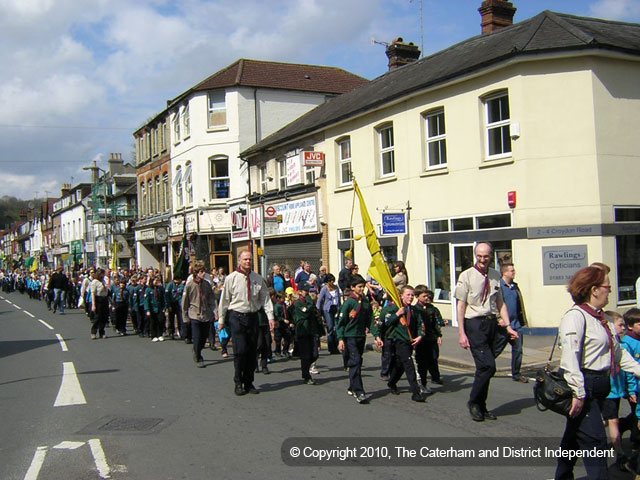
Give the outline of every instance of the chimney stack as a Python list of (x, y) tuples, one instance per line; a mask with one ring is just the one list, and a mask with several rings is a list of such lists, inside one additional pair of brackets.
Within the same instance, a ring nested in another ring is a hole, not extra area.
[(482, 18), (481, 24), (482, 30), (482, 34), (490, 33), (513, 24), (513, 20), (516, 10), (517, 10), (510, 1), (502, 0), (484, 0), (478, 10)]
[(69, 183), (64, 183), (62, 184), (61, 193), (61, 198), (68, 196), (71, 188), (71, 184)]
[(112, 175), (115, 174), (123, 174), (123, 166), (124, 162), (122, 158), (121, 153), (110, 153), (110, 157), (108, 162), (109, 164), (109, 171)]
[(388, 68), (389, 66), (389, 71), (394, 70), (402, 66), (415, 61), (420, 57), (420, 51), (418, 47), (411, 42), (407, 44), (404, 42), (402, 37), (397, 37), (391, 44), (387, 46), (386, 54), (389, 59)]

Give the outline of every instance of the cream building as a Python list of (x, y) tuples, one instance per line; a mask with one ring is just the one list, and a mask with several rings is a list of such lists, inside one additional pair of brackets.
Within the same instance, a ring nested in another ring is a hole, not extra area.
[[(353, 195), (351, 174), (357, 179), (373, 221), (377, 224), (386, 259), (405, 261), (411, 284), (426, 283), (436, 294), (436, 303), (443, 315), (456, 321), (451, 291), (460, 272), (474, 264), (473, 247), (479, 241), (491, 241), (495, 248), (495, 263), (514, 261), (531, 328), (555, 328), (571, 301), (564, 285), (576, 270), (598, 260), (612, 266), (610, 308), (619, 310), (636, 303), (635, 280), (640, 274), (640, 198), (635, 181), (640, 175), (640, 25), (578, 17), (546, 11), (529, 20), (467, 40), (435, 54), (389, 72), (358, 89), (321, 106), (241, 154), (257, 170), (277, 163), (285, 152), (300, 149), (325, 153), (324, 187), (318, 194), (327, 231), (327, 264), (336, 277), (353, 237), (363, 233), (358, 207), (351, 222)], [(354, 258), (363, 273), (371, 260), (364, 241), (355, 242)]]

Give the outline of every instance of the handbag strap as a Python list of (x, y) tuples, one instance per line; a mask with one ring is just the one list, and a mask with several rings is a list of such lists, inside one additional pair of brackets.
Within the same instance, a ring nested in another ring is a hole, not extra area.
[[(584, 330), (581, 342), (581, 357), (584, 358), (584, 340), (585, 342), (587, 324), (586, 323), (586, 317), (580, 308), (570, 308), (565, 314), (572, 310), (578, 311), (582, 314), (584, 322)], [(552, 359), (555, 348), (559, 337), (559, 333), (555, 336), (554, 342), (548, 361), (550, 363)]]

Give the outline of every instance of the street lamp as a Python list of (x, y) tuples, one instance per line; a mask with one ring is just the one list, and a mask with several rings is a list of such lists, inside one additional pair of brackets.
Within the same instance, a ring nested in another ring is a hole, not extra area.
[[(101, 193), (103, 200), (103, 209), (105, 220), (105, 231), (107, 238), (108, 249), (111, 250), (115, 241), (115, 220), (114, 215), (110, 215), (109, 220), (107, 218), (108, 213), (106, 183), (112, 184), (113, 179), (111, 178), (107, 181), (108, 172), (98, 166), (96, 160), (93, 160), (93, 164), (91, 166), (83, 167), (83, 170), (90, 170), (92, 173), (93, 195), (93, 212), (92, 216), (94, 219), (98, 210), (96, 203), (97, 196), (101, 194), (97, 190), (99, 184), (104, 184), (106, 189)], [(100, 171), (103, 175), (103, 181), (100, 183)], [(109, 253), (107, 253), (107, 258), (109, 257)], [(114, 251), (111, 255), (115, 255)]]

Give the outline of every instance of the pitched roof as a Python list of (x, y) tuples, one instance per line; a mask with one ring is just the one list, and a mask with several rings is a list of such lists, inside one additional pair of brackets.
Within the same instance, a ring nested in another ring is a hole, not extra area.
[(241, 86), (314, 92), (332, 94), (342, 94), (368, 83), (368, 80), (339, 68), (322, 66), (262, 61), (246, 59), (240, 59), (227, 67), (215, 73), (203, 81), (169, 102), (169, 107), (178, 102), (193, 92), (235, 86)]
[(616, 51), (640, 56), (640, 24), (617, 22), (544, 11), (535, 17), (491, 33), (473, 37), (427, 57), (386, 73), (366, 84), (319, 106), (241, 153), (241, 157), (248, 157), (267, 150), (275, 146), (371, 110), (421, 90), (439, 85), (516, 57), (561, 51), (602, 50)]

